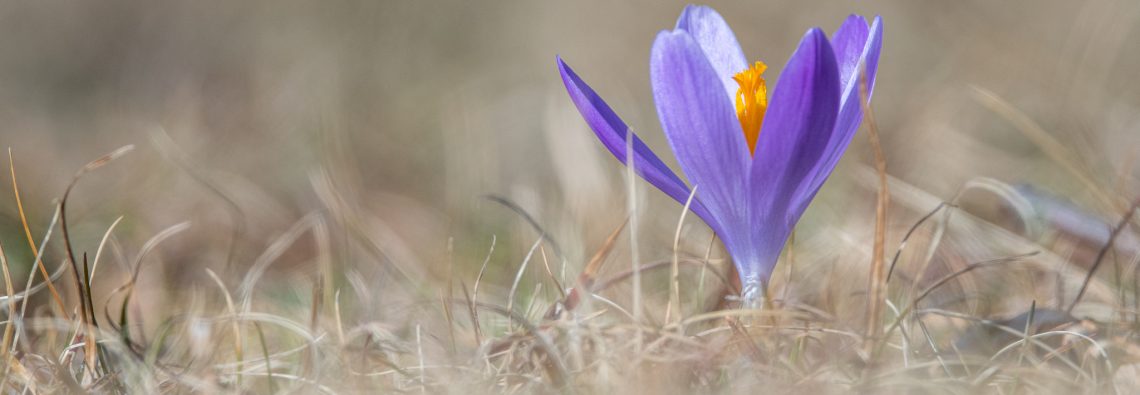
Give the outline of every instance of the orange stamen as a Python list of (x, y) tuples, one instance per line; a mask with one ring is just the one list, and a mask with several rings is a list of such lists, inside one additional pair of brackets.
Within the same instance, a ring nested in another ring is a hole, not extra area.
[(766, 83), (762, 76), (767, 67), (763, 62), (757, 61), (752, 67), (737, 74), (733, 78), (739, 85), (736, 98), (735, 108), (750, 152), (754, 154), (756, 145), (767, 106)]

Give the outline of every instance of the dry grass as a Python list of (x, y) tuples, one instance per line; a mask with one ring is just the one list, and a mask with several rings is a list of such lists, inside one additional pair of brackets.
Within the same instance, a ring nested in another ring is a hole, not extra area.
[(777, 66), (805, 27), (820, 25), (830, 32), (848, 12), (883, 13), (888, 32), (873, 115), (800, 225), (776, 268), (763, 309), (740, 309), (729, 261), (708, 227), (605, 156), (560, 90), (552, 62), (555, 52), (573, 62), (653, 147), (666, 147), (654, 124), (644, 59), (654, 32), (670, 25), (681, 6), (556, 3), (335, 3), (325, 8), (293, 1), (168, 6), (118, 0), (104, 6), (12, 5), (4, 8), (0, 136), (12, 148), (0, 199), (0, 327), (0, 393), (724, 393), (1008, 393), (1140, 393), (1140, 235), (1137, 231), (1137, 85), (1125, 77), (1140, 61), (1132, 49), (1140, 6), (1127, 2), (869, 3), (805, 7), (797, 2), (718, 4), (748, 51)]
[[(4, 389), (15, 392), (214, 393), (344, 393), (348, 392), (493, 393), (565, 392), (750, 393), (759, 388), (776, 393), (1128, 393), (1138, 388), (1133, 367), (1140, 355), (1136, 342), (1136, 289), (1120, 277), (1135, 278), (1137, 264), (1115, 270), (1115, 279), (1070, 269), (1046, 248), (959, 210), (957, 199), (941, 203), (907, 226), (892, 250), (881, 305), (885, 312), (866, 333), (868, 298), (862, 284), (826, 268), (828, 252), (796, 245), (797, 275), (775, 281), (769, 295), (779, 295), (761, 310), (743, 310), (717, 301), (718, 295), (733, 294), (723, 258), (711, 248), (696, 256), (680, 250), (681, 239), (690, 233), (683, 214), (674, 233), (674, 249), (673, 258), (622, 268), (614, 252), (628, 245), (627, 226), (621, 222), (584, 265), (570, 261), (552, 236), (524, 209), (501, 196), (490, 199), (519, 214), (534, 240), (516, 271), (488, 284), (487, 266), (495, 260), (493, 236), (477, 275), (468, 278), (457, 269), (435, 279), (388, 257), (389, 246), (375, 243), (353, 207), (318, 174), (313, 184), (331, 205), (305, 216), (271, 242), (246, 270), (226, 277), (206, 267), (210, 282), (183, 285), (161, 309), (146, 309), (135, 294), (148, 254), (193, 226), (189, 221), (164, 229), (137, 247), (114, 236), (121, 217), (105, 229), (93, 260), (73, 251), (66, 209), (71, 187), (62, 195), (48, 232), (27, 242), (63, 252), (51, 282), (43, 282), (44, 271), (29, 271), (24, 286), (14, 285), (5, 259)], [(266, 283), (270, 265), (302, 244), (318, 269)], [(886, 176), (870, 176), (891, 185), (903, 212), (908, 204), (930, 207), (932, 197)], [(975, 260), (975, 252), (957, 247), (970, 240), (984, 245), (1023, 251)], [(72, 185), (99, 177), (89, 173), (125, 154), (124, 148), (84, 165)], [(1038, 297), (1068, 293), (1076, 318), (1063, 306)], [(1112, 240), (1129, 229), (1133, 207), (1112, 232)], [(1090, 268), (1099, 268), (1112, 248), (1104, 246)], [(575, 281), (555, 273), (581, 266)], [(100, 281), (116, 288), (95, 298)], [(1046, 278), (1056, 282), (1012, 281), (1018, 277)], [(53, 281), (60, 296), (43, 299)], [(640, 296), (633, 295), (636, 280), (645, 282)], [(831, 271), (820, 283), (818, 270)]]

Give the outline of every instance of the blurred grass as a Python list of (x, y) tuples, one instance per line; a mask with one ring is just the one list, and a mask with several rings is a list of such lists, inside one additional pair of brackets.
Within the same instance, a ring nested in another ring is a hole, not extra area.
[[(803, 31), (815, 25), (831, 32), (848, 13), (882, 14), (887, 34), (874, 105), (892, 185), (885, 258), (901, 249), (882, 328), (889, 328), (918, 292), (971, 264), (1036, 254), (964, 273), (931, 292), (870, 355), (860, 353), (874, 225), (875, 182), (866, 138), (860, 135), (802, 222), (773, 282), (777, 305), (769, 311), (712, 310), (722, 292), (723, 254), (704, 225), (689, 217), (680, 230), (680, 296), (685, 328), (673, 327), (669, 269), (680, 206), (638, 182), (638, 256), (656, 269), (643, 273), (644, 322), (631, 322), (630, 236), (618, 236), (595, 278), (606, 287), (569, 308), (558, 289), (574, 287), (586, 264), (627, 216), (625, 172), (595, 141), (562, 92), (552, 61), (560, 54), (599, 91), (651, 146), (666, 152), (647, 85), (647, 55), (655, 33), (672, 25), (682, 2), (303, 2), (299, 1), (185, 2), (121, 0), (93, 3), (51, 1), (0, 4), (0, 140), (11, 146), (29, 227), (38, 245), (73, 174), (91, 160), (130, 143), (137, 150), (78, 180), (68, 204), (69, 231), (75, 252), (94, 254), (110, 224), (119, 218), (90, 289), (101, 358), (92, 370), (76, 316), (80, 299), (69, 273), (56, 282), (71, 311), (61, 311), (44, 291), (7, 316), (17, 335), (0, 385), (10, 392), (557, 392), (898, 392), (903, 393), (1134, 392), (1140, 385), (1136, 371), (1137, 248), (1112, 248), (1074, 318), (1038, 328), (1016, 320), (1065, 310), (1105, 240), (1082, 229), (1112, 227), (1136, 195), (1140, 86), (1132, 77), (1140, 58), (1131, 44), (1139, 39), (1140, 5), (1130, 1), (894, 2), (729, 2), (713, 4), (732, 25), (749, 57), (763, 59), (776, 76)], [(25, 288), (33, 259), (10, 189), (0, 195), (0, 237), (17, 291)], [(57, 227), (43, 257), (50, 270), (69, 264)], [(151, 237), (186, 220), (191, 226), (141, 254)], [(536, 229), (488, 194), (513, 202), (542, 229)], [(1017, 199), (1033, 199), (1032, 219), (1010, 208)], [(1035, 186), (1056, 200), (1023, 193), (1003, 184)], [(547, 233), (522, 273), (516, 273), (542, 231)], [(955, 205), (914, 226), (942, 201)], [(997, 345), (970, 340), (981, 331)], [(645, 337), (644, 350), (631, 346), (633, 337)], [(1122, 233), (1134, 238), (1134, 218)], [(1054, 215), (1070, 207), (1077, 217)], [(515, 301), (507, 301), (517, 276)]]

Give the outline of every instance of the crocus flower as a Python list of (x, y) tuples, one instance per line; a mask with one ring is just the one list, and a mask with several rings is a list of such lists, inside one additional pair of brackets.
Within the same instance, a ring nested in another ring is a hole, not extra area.
[[(681, 14), (674, 29), (658, 33), (650, 54), (650, 79), (660, 123), (685, 177), (697, 188), (691, 208), (719, 236), (737, 268), (743, 288), (741, 297), (751, 306), (760, 300), (780, 253), (795, 224), (836, 165), (861, 122), (860, 86), (861, 70), (865, 70), (868, 96), (873, 86), (881, 47), (882, 27), (878, 16), (869, 27), (863, 16), (850, 15), (830, 40), (820, 28), (809, 29), (779, 76), (770, 99), (762, 75), (766, 67), (763, 62), (748, 63), (730, 27), (714, 9), (701, 6), (687, 6)], [(572, 101), (604, 146), (624, 164), (631, 160), (638, 174), (655, 187), (683, 204), (692, 190), (637, 137), (610, 107), (559, 57), (557, 66)], [(631, 138), (632, 159), (627, 151), (627, 138)]]

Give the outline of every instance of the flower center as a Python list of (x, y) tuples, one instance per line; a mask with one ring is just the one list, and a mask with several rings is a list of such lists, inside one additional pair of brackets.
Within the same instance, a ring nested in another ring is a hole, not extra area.
[(737, 74), (733, 78), (739, 85), (736, 95), (736, 111), (751, 154), (754, 152), (767, 106), (766, 83), (762, 76), (767, 67), (763, 62), (757, 61), (752, 67)]

